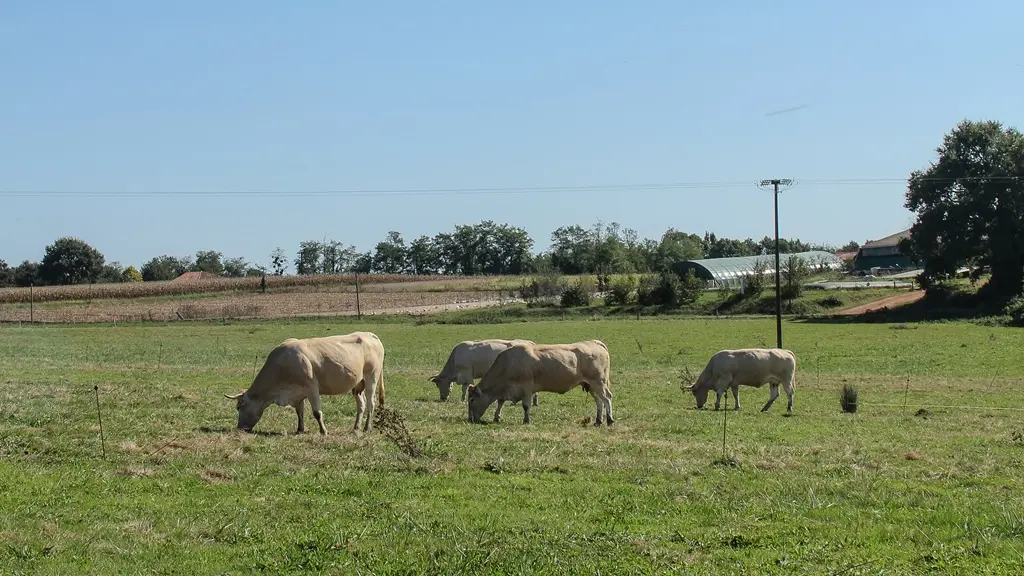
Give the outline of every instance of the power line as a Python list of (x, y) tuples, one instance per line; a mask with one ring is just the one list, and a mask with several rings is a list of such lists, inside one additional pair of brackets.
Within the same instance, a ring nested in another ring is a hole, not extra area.
[[(339, 196), (345, 197), (366, 196), (433, 196), (442, 195), (463, 196), (517, 194), (600, 192), (626, 192), (744, 188), (749, 187), (751, 181), (694, 181), (687, 182), (597, 185), (509, 187), (393, 189), (343, 189), (276, 191), (240, 190), (175, 191), (171, 190), (102, 191), (40, 190), (13, 189), (0, 190), (0, 197), (59, 197), (84, 198), (210, 197)], [(814, 179), (800, 180), (800, 184), (822, 186), (906, 184), (909, 178), (845, 178), (841, 179)], [(1014, 176), (998, 176), (993, 177), (921, 178), (917, 181), (944, 183), (979, 181), (1002, 182), (1016, 181), (1021, 178)]]

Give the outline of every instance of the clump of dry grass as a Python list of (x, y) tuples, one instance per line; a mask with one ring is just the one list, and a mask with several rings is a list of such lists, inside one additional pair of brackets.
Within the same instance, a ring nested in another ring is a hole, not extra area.
[(393, 442), (404, 453), (413, 458), (422, 456), (422, 451), (414, 441), (405, 425), (404, 420), (399, 412), (393, 409), (381, 406), (377, 408), (375, 412), (374, 425), (378, 431)]

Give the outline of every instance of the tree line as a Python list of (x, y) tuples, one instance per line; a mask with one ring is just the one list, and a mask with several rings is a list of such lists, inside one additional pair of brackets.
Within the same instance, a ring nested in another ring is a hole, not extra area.
[[(194, 256), (159, 255), (137, 267), (106, 261), (102, 253), (82, 239), (64, 237), (47, 246), (40, 262), (25, 261), (13, 268), (0, 259), (0, 286), (16, 286), (172, 280), (191, 270), (229, 277), (296, 274), (302, 275), (356, 273), (427, 275), (514, 275), (551, 271), (569, 274), (653, 273), (668, 270), (674, 263), (684, 260), (768, 254), (774, 252), (774, 239), (766, 236), (760, 240), (724, 238), (707, 231), (703, 236), (669, 228), (659, 239), (641, 238), (635, 230), (613, 223), (598, 222), (588, 228), (578, 225), (560, 227), (552, 233), (550, 249), (534, 253), (534, 241), (524, 228), (485, 220), (477, 224), (457, 225), (453, 230), (432, 236), (422, 235), (407, 242), (399, 231), (391, 231), (369, 251), (361, 252), (353, 245), (330, 239), (302, 241), (292, 257), (280, 246), (270, 254), (266, 267), (213, 250), (198, 251)], [(780, 251), (786, 253), (813, 250), (836, 251), (835, 247), (808, 243), (797, 239), (780, 239)], [(857, 242), (850, 242), (840, 250), (857, 250)]]

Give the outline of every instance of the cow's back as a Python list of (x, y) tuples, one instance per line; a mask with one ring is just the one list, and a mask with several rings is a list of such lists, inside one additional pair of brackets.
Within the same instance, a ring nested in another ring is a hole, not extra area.
[(383, 344), (377, 336), (370, 332), (354, 332), (356, 333), (306, 339), (299, 342), (313, 367), (313, 370), (323, 392), (336, 394), (345, 393), (360, 382), (366, 374), (382, 370), (384, 354)]

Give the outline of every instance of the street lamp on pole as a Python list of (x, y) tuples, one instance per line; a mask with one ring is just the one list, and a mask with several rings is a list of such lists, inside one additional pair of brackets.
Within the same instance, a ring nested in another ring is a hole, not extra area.
[(778, 197), (780, 185), (786, 188), (791, 187), (794, 182), (790, 179), (767, 179), (759, 182), (758, 186), (763, 189), (767, 189), (770, 185), (773, 191), (774, 201), (775, 252), (775, 278), (776, 300), (776, 316), (777, 348), (782, 348), (781, 294), (780, 281), (780, 261), (779, 238), (778, 207)]

